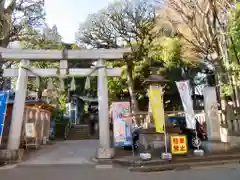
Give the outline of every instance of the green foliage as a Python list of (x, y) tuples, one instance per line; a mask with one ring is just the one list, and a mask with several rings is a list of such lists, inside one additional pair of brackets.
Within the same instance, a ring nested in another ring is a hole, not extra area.
[(125, 63), (121, 61), (112, 61), (110, 62), (105, 62), (106, 66), (114, 67), (118, 67), (122, 68), (123, 71), (121, 77), (109, 77), (108, 80), (108, 88), (109, 98), (111, 101), (118, 100), (120, 100), (119, 99), (123, 93), (127, 93), (128, 91), (127, 79), (125, 71), (124, 72), (125, 67)]
[[(159, 32), (167, 27), (156, 27), (157, 17), (155, 13), (155, 8), (151, 1), (133, 0), (123, 0), (110, 4), (107, 8), (103, 9), (97, 13), (89, 15), (85, 23), (81, 24), (77, 34), (77, 41), (81, 44), (89, 45), (93, 47), (102, 48), (130, 47), (132, 51), (130, 58), (130, 60), (122, 61), (107, 62), (106, 65), (113, 67), (121, 67), (123, 71), (121, 77), (108, 78), (109, 96), (111, 100), (121, 99), (124, 95), (129, 97), (129, 89), (135, 92), (137, 100), (143, 104), (143, 106), (147, 106), (146, 95), (146, 91), (147, 87), (144, 87), (142, 83), (151, 74), (158, 74), (166, 77), (170, 82), (168, 85), (166, 90), (173, 94), (177, 91), (175, 81), (190, 78), (192, 81), (197, 72), (199, 72), (198, 64), (186, 56), (186, 50), (182, 40), (174, 37), (165, 37), (166, 34)], [(132, 81), (133, 87), (128, 82)], [(153, 66), (156, 62), (158, 66)], [(197, 59), (197, 58), (194, 53), (194, 58)]]
[(231, 45), (229, 46), (230, 52), (229, 50), (230, 62), (234, 65), (231, 67), (235, 67), (233, 66), (240, 63), (237, 62), (240, 57), (240, 4), (239, 2), (236, 6), (236, 9), (233, 9), (231, 12), (229, 28), (229, 34), (231, 38), (229, 44)]
[[(39, 30), (34, 29), (30, 27), (26, 28), (28, 36), (25, 39), (20, 42), (21, 48), (28, 49), (63, 49), (63, 46), (61, 42), (54, 41), (50, 35), (49, 37), (49, 34), (46, 35)], [(41, 61), (32, 61), (30, 66), (32, 67), (39, 68), (59, 68), (59, 62), (57, 61), (43, 61), (39, 60)], [(28, 90), (33, 91), (37, 90), (36, 89), (36, 83), (35, 78), (30, 78), (28, 82)], [(46, 86), (48, 81), (48, 78), (41, 78), (40, 85), (40, 89), (42, 90), (47, 87)], [(59, 87), (58, 82), (58, 80), (54, 79), (53, 78), (53, 82), (56, 88)], [(47, 25), (44, 29), (49, 31), (51, 32), (51, 27), (50, 29)], [(60, 36), (56, 31), (57, 35), (51, 34), (53, 36)], [(19, 62), (14, 63), (18, 66)]]
[(58, 104), (59, 106), (58, 107), (61, 112), (65, 112), (66, 108), (67, 97), (65, 92), (60, 92), (60, 94), (58, 100)]
[(151, 54), (151, 58), (164, 62), (164, 67), (173, 68), (177, 68), (181, 67), (184, 63), (182, 57), (182, 46), (180, 40), (177, 38), (166, 37), (162, 37), (160, 38), (155, 40), (155, 42), (152, 48)]
[[(229, 75), (235, 78), (236, 82), (235, 83), (238, 87), (240, 84), (240, 3), (236, 3), (236, 8), (232, 8), (229, 20), (229, 25), (228, 34), (230, 38), (229, 39), (229, 49), (228, 53), (229, 57), (228, 56), (229, 68)], [(224, 84), (223, 88), (221, 93), (227, 95), (231, 96), (233, 93), (233, 88), (231, 83), (227, 84)], [(226, 76), (226, 74), (221, 75), (224, 76)]]
[[(30, 28), (28, 28), (28, 33), (29, 35), (26, 41), (21, 41), (21, 44), (22, 48), (39, 49), (57, 49), (61, 50), (64, 46), (63, 45), (61, 41), (60, 43), (61, 36), (59, 35), (55, 26), (54, 25), (52, 29), (47, 26), (45, 26), (42, 34), (39, 30), (37, 30)], [(63, 113), (65, 109), (66, 99), (66, 92), (61, 92), (59, 88), (59, 79), (55, 78), (52, 78), (53, 84), (55, 87), (55, 91), (57, 91), (57, 97), (53, 97), (54, 101), (58, 107), (58, 110)], [(28, 85), (28, 90), (33, 91), (37, 91), (40, 97), (37, 98), (41, 98), (41, 95), (43, 91), (47, 86), (49, 79), (44, 77), (40, 77), (40, 86), (37, 90), (36, 83), (36, 78), (30, 79), (29, 78)], [(44, 61), (38, 60), (40, 61), (33, 61), (30, 66), (32, 67), (39, 68), (59, 68), (59, 61)]]
[[(48, 28), (50, 27), (46, 26), (43, 29), (43, 33), (40, 31), (30, 28), (28, 28), (28, 34), (27, 40), (21, 41), (21, 44), (22, 48), (39, 49), (58, 49), (60, 50), (64, 48), (64, 44), (59, 40), (61, 40), (61, 36), (59, 35), (57, 31), (56, 26), (53, 26), (53, 28)], [(54, 91), (57, 91), (57, 97), (53, 97), (54, 101), (51, 103), (56, 105), (56, 109), (53, 116), (54, 117), (55, 125), (56, 136), (63, 136), (64, 134), (65, 126), (67, 125), (68, 121), (64, 118), (64, 114), (66, 107), (66, 99), (67, 95), (66, 92), (61, 92), (59, 88), (59, 80), (56, 78), (52, 78), (53, 84), (55, 87)], [(40, 85), (39, 89), (36, 89), (36, 85), (35, 78), (29, 80), (28, 85), (28, 90), (35, 91), (37, 90), (40, 95), (46, 87), (49, 79), (48, 78), (40, 77)], [(57, 61), (44, 61), (38, 60), (40, 61), (35, 61), (31, 63), (31, 67), (42, 68), (59, 68), (59, 62)]]
[[(0, 39), (0, 46), (6, 47), (10, 43), (9, 42), (25, 40), (28, 38), (28, 31), (25, 30), (29, 27), (30, 27), (34, 29), (37, 28), (41, 27), (45, 22), (44, 1), (45, 0), (14, 0), (10, 6), (5, 9), (3, 14), (1, 16), (7, 17), (7, 22), (4, 17), (0, 19), (0, 24), (2, 25), (0, 28), (1, 33), (4, 32), (4, 37)], [(0, 6), (4, 5), (3, 4), (2, 2)]]
[[(149, 74), (149, 66), (147, 58), (151, 44), (154, 38), (158, 35), (158, 31), (154, 31), (155, 27), (156, 15), (153, 1), (139, 0), (120, 0), (122, 1), (117, 1), (110, 4), (105, 8), (94, 14), (89, 15), (89, 16), (84, 23), (80, 25), (78, 32), (76, 34), (78, 44), (82, 44), (96, 48), (110, 48), (127, 47), (131, 48), (132, 52), (130, 56), (122, 62), (113, 62), (109, 64), (113, 67), (120, 67), (124, 70), (121, 78), (109, 78), (109, 94), (112, 99), (118, 99), (125, 95), (129, 96), (128, 90), (130, 89), (130, 92), (137, 92), (135, 93), (130, 93), (134, 109), (138, 109), (136, 98), (143, 97), (139, 94), (139, 90), (145, 93), (141, 84), (141, 83)], [(137, 97), (133, 96), (136, 94)]]

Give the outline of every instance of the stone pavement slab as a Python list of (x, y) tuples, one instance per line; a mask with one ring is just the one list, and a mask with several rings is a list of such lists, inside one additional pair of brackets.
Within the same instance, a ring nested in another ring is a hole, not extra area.
[(25, 161), (20, 164), (21, 165), (39, 165), (70, 164), (92, 164), (91, 157), (95, 155), (96, 150), (98, 147), (98, 140), (79, 140), (75, 141), (58, 141), (54, 144), (49, 146), (49, 147), (41, 149), (35, 153), (33, 152), (29, 158)]

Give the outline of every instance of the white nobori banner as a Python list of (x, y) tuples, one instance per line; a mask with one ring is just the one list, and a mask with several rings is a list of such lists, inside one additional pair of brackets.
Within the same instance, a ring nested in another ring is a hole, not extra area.
[(195, 129), (196, 127), (195, 114), (194, 116), (193, 104), (191, 96), (190, 86), (189, 84), (189, 80), (185, 80), (187, 81), (182, 81), (176, 82), (177, 87), (182, 101), (182, 103), (184, 110), (186, 120), (187, 128), (190, 129)]

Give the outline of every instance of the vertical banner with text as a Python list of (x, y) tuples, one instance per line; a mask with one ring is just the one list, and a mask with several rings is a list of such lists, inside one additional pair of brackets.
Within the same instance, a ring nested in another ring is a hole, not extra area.
[(131, 131), (132, 127), (132, 119), (125, 116), (128, 114), (130, 114), (130, 103), (128, 102), (113, 102), (112, 105), (112, 115), (113, 125), (114, 141), (115, 147), (131, 146), (132, 144), (132, 135)]
[(164, 130), (165, 123), (165, 119), (164, 110), (162, 99), (162, 88), (159, 86), (152, 86), (151, 84), (149, 91), (149, 99), (152, 111), (153, 118), (156, 130), (156, 132), (162, 133), (166, 132)]
[(193, 104), (191, 94), (189, 83), (189, 80), (185, 80), (187, 81), (182, 81), (176, 82), (177, 87), (180, 95), (184, 111), (186, 120), (187, 128), (190, 129), (196, 129), (196, 124), (194, 112), (193, 108)]
[(0, 91), (0, 145), (1, 143), (3, 132), (4, 125), (6, 112), (7, 108), (7, 104), (8, 100), (9, 92), (5, 91), (7, 92), (2, 91), (1, 93)]

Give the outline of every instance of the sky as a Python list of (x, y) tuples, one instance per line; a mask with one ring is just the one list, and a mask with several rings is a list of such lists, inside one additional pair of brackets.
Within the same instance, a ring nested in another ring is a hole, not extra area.
[(58, 29), (58, 31), (63, 38), (63, 42), (71, 43), (75, 42), (75, 32), (76, 32), (78, 28), (80, 23), (84, 21), (90, 13), (94, 13), (103, 8), (107, 6), (109, 3), (115, 1), (113, 0), (45, 0), (45, 7), (47, 18), (47, 23), (51, 26), (56, 25)]

